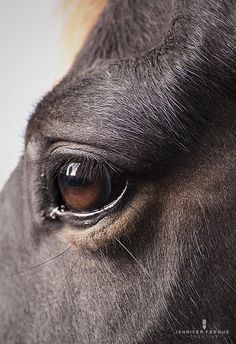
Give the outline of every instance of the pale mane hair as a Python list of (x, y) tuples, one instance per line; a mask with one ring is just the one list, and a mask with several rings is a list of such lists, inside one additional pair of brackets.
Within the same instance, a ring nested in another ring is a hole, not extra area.
[(67, 64), (71, 64), (73, 61), (76, 55), (80, 50), (88, 37), (90, 32), (96, 24), (101, 13), (107, 4), (108, 0), (59, 0), (59, 14), (65, 21), (64, 28), (62, 36), (63, 44), (63, 52), (65, 60)]

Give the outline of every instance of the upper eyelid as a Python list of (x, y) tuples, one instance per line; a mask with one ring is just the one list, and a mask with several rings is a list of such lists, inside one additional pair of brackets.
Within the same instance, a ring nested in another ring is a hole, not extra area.
[(126, 160), (122, 158), (124, 156), (105, 150), (105, 149), (87, 145), (87, 144), (78, 143), (63, 141), (59, 141), (51, 144), (46, 150), (45, 157), (45, 161), (51, 171), (54, 169), (49, 167), (51, 167), (62, 166), (61, 162), (64, 160), (64, 162), (68, 162), (72, 158), (78, 161), (83, 158), (92, 159), (105, 166), (108, 166), (110, 171), (113, 171), (118, 174), (126, 175), (131, 180), (143, 180), (143, 178), (147, 179), (151, 171), (150, 167), (144, 164), (136, 163), (132, 166), (126, 164)]
[[(119, 174), (122, 174), (126, 172), (118, 166), (114, 165), (113, 162), (112, 162), (97, 154), (93, 154), (91, 151), (74, 149), (72, 148), (68, 148), (64, 146), (62, 146), (62, 147), (58, 147), (48, 153), (45, 160), (47, 167), (48, 170), (53, 170), (57, 169), (57, 170), (65, 164), (67, 163), (74, 162), (82, 162), (87, 162), (92, 161), (102, 165), (103, 166), (109, 169), (110, 172), (115, 172)], [(61, 148), (63, 147), (63, 150)]]
[(72, 142), (67, 142), (61, 141), (63, 142), (58, 142), (51, 145), (47, 152), (47, 157), (49, 158), (55, 154), (65, 154), (74, 155), (80, 157), (90, 157), (98, 161), (99, 162), (105, 162), (110, 161), (111, 164), (113, 159), (109, 159), (107, 151), (103, 149), (99, 149), (96, 147), (92, 147), (88, 145), (80, 144)]
[[(68, 154), (73, 154), (79, 157), (83, 155), (89, 158), (95, 158), (98, 162), (103, 163), (108, 163), (111, 167), (113, 166), (122, 173), (137, 174), (140, 170), (140, 163), (137, 161), (131, 161), (125, 156), (123, 156), (122, 152), (115, 152), (112, 147), (108, 148), (108, 147), (89, 145), (86, 143), (77, 142), (69, 141), (62, 141), (52, 142), (48, 142), (46, 149), (46, 154), (48, 158), (49, 158), (58, 152), (63, 154), (68, 152)], [(143, 170), (146, 174), (146, 171), (149, 166), (143, 165)]]

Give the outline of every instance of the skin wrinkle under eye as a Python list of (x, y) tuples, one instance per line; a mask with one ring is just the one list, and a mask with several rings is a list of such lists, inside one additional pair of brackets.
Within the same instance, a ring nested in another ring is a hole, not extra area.
[[(131, 205), (127, 204), (123, 209), (122, 213), (116, 214), (106, 217), (106, 216), (93, 226), (83, 231), (78, 232), (78, 229), (72, 225), (64, 224), (60, 231), (59, 236), (62, 240), (70, 243), (73, 245), (80, 247), (89, 248), (95, 250), (117, 237), (124, 234), (128, 235), (132, 229), (135, 223), (138, 219), (137, 214), (140, 213), (144, 214), (149, 208), (153, 201), (153, 197), (150, 187), (144, 188), (136, 195), (135, 206), (135, 210)], [(134, 223), (131, 228), (130, 223)]]

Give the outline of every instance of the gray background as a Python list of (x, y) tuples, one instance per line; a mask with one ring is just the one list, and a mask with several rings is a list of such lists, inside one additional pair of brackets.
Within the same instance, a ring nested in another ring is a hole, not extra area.
[(61, 36), (63, 24), (59, 19), (57, 15), (57, 0), (0, 0), (0, 120), (0, 190), (16, 165), (23, 149), (23, 140), (27, 121), (39, 99), (44, 95), (63, 74), (66, 68), (63, 64), (61, 56), (62, 49), (61, 42)]

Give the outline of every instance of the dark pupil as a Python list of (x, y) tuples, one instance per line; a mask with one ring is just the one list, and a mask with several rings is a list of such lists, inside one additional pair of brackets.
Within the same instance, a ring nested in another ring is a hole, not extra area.
[(109, 174), (107, 170), (103, 170), (100, 174), (98, 170), (94, 165), (94, 171), (88, 168), (89, 174), (86, 170), (86, 166), (80, 163), (71, 163), (65, 167), (61, 168), (58, 177), (58, 183), (62, 198), (67, 207), (72, 210), (85, 210), (83, 211), (98, 209), (105, 205), (108, 202), (111, 195), (111, 179)]

